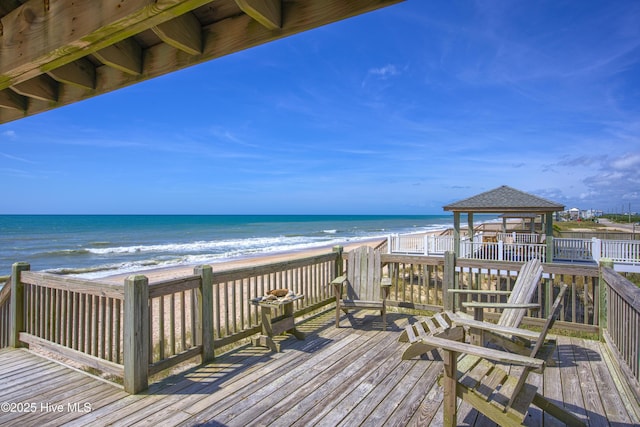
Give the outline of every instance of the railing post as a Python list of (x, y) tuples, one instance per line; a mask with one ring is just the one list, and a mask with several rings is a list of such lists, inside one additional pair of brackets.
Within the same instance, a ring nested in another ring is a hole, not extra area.
[(608, 258), (601, 258), (599, 264), (599, 277), (598, 281), (599, 295), (599, 302), (598, 306), (599, 310), (598, 317), (598, 324), (599, 338), (602, 342), (603, 339), (604, 331), (607, 325), (607, 284), (603, 277), (602, 271), (603, 267), (613, 268), (613, 261)]
[(501, 240), (499, 240), (498, 243), (498, 259), (499, 261), (503, 261), (504, 259), (504, 242)]
[(124, 388), (127, 393), (135, 394), (144, 390), (148, 387), (148, 375), (150, 344), (149, 303), (148, 278), (142, 274), (128, 277), (125, 281), (124, 290), (124, 340), (123, 344), (124, 358)]
[(546, 258), (545, 262), (549, 263), (553, 263), (554, 247), (554, 237), (549, 235), (546, 239)]
[(207, 265), (203, 265), (194, 268), (194, 274), (201, 276), (201, 284), (196, 293), (196, 335), (197, 343), (202, 345), (202, 363), (208, 362), (214, 360), (213, 329), (213, 271), (211, 266)]
[(22, 262), (12, 264), (10, 307), (10, 325), (9, 346), (16, 348), (20, 347), (20, 343), (19, 336), (20, 332), (24, 331), (24, 286), (21, 280), (21, 272), (30, 270), (30, 264)]
[(602, 242), (601, 240), (594, 237), (592, 239), (592, 256), (593, 260), (599, 263), (602, 256)]
[(454, 309), (455, 296), (453, 293), (449, 293), (447, 289), (455, 289), (455, 272), (456, 256), (454, 252), (449, 252), (449, 251), (445, 253), (444, 260), (445, 258), (443, 277), (443, 305), (445, 310), (453, 311)]
[(342, 276), (344, 274), (344, 270), (343, 253), (344, 249), (343, 246), (333, 246), (333, 252), (336, 253), (335, 266), (336, 277)]

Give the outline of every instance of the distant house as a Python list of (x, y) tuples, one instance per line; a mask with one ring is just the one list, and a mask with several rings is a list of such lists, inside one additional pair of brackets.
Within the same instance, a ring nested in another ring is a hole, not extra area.
[(568, 210), (570, 220), (578, 220), (580, 217), (580, 209), (576, 208), (572, 208)]

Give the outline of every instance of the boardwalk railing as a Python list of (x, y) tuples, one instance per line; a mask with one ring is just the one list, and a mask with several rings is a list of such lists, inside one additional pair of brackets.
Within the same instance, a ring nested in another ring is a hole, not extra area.
[[(553, 260), (561, 262), (591, 262), (598, 263), (602, 257), (614, 260), (616, 270), (623, 271), (640, 271), (640, 240), (603, 240), (595, 238), (588, 239), (572, 238), (553, 238)], [(543, 243), (536, 243), (539, 238), (537, 234), (509, 233), (497, 233), (497, 241), (483, 241), (482, 234), (477, 233), (471, 241), (468, 237), (461, 238), (459, 258), (464, 258), (494, 261), (511, 261), (520, 262), (535, 258), (546, 261), (547, 245)], [(404, 235), (392, 235), (388, 237), (388, 243), (389, 253), (434, 256), (442, 256), (445, 252), (454, 251), (454, 237), (449, 235), (441, 236), (410, 234)], [(629, 269), (624, 266), (635, 266), (639, 269)]]
[[(333, 297), (327, 284), (345, 267), (345, 258), (340, 249), (320, 255), (288, 261), (213, 272), (209, 265), (196, 268), (193, 275), (150, 284), (144, 275), (131, 276), (121, 285), (113, 285), (29, 271), (29, 264), (14, 264), (10, 286), (0, 291), (0, 336), (8, 336), (5, 346), (34, 345), (91, 367), (123, 377), (126, 391), (136, 393), (147, 387), (150, 375), (198, 355), (205, 362), (225, 346), (260, 332), (260, 316), (250, 300), (275, 288), (286, 288), (306, 297), (294, 303), (296, 317), (332, 304)], [(541, 310), (531, 310), (523, 322), (530, 325), (541, 325), (562, 283), (570, 285), (556, 327), (598, 334), (605, 325), (611, 340), (624, 356), (621, 360), (638, 377), (638, 294), (619, 286), (617, 273), (606, 270), (601, 280), (598, 267), (561, 264), (543, 264), (544, 272), (533, 301), (540, 302)], [(461, 297), (451, 298), (446, 289), (453, 288), (511, 290), (515, 282), (522, 262), (457, 259), (450, 253), (445, 256), (420, 256), (382, 253), (381, 258), (385, 274), (393, 280), (389, 306), (432, 311), (461, 307)], [(496, 310), (485, 313), (487, 319), (497, 318), (500, 313)], [(607, 311), (600, 311), (606, 301)]]
[(305, 297), (295, 302), (294, 314), (298, 316), (332, 303), (332, 294), (326, 285), (334, 278), (342, 260), (340, 251), (296, 260), (224, 271), (213, 273), (210, 266), (196, 267), (193, 275), (150, 284), (144, 275), (130, 276), (122, 286), (29, 271), (29, 264), (14, 263), (10, 285), (0, 290), (0, 337), (5, 337), (1, 347), (32, 345), (81, 364), (124, 378), (125, 391), (136, 393), (147, 388), (149, 376), (199, 355), (204, 362), (213, 358), (214, 350), (260, 332), (260, 322), (257, 308), (250, 304), (250, 300), (276, 288), (287, 288)]

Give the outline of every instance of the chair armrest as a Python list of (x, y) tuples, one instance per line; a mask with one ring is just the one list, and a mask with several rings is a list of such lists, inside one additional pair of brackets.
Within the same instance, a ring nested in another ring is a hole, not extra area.
[(329, 285), (340, 285), (347, 280), (347, 276), (346, 275), (342, 275), (337, 277), (330, 282)]
[(540, 309), (540, 305), (536, 303), (497, 303), (487, 302), (473, 301), (471, 302), (462, 302), (463, 307), (468, 308), (480, 308), (513, 309), (529, 309), (533, 310)]
[(448, 351), (467, 354), (492, 360), (511, 364), (515, 364), (540, 370), (544, 367), (545, 362), (542, 360), (507, 352), (468, 344), (461, 342), (433, 336), (422, 337), (421, 341), (428, 345)]
[(448, 312), (449, 317), (455, 325), (472, 327), (473, 328), (509, 335), (516, 336), (534, 341), (539, 339), (540, 335), (538, 332), (517, 328), (502, 326), (488, 322), (479, 321), (471, 319), (463, 318), (454, 313)]

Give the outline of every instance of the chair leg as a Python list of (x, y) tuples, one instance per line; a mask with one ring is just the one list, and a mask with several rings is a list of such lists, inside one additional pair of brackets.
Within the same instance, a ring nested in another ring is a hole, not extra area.
[(340, 320), (340, 300), (338, 299), (336, 299), (336, 314), (335, 323), (335, 327), (338, 328), (341, 326), (339, 324)]
[(386, 310), (383, 306), (382, 313), (381, 312), (382, 316), (383, 331), (386, 331)]

